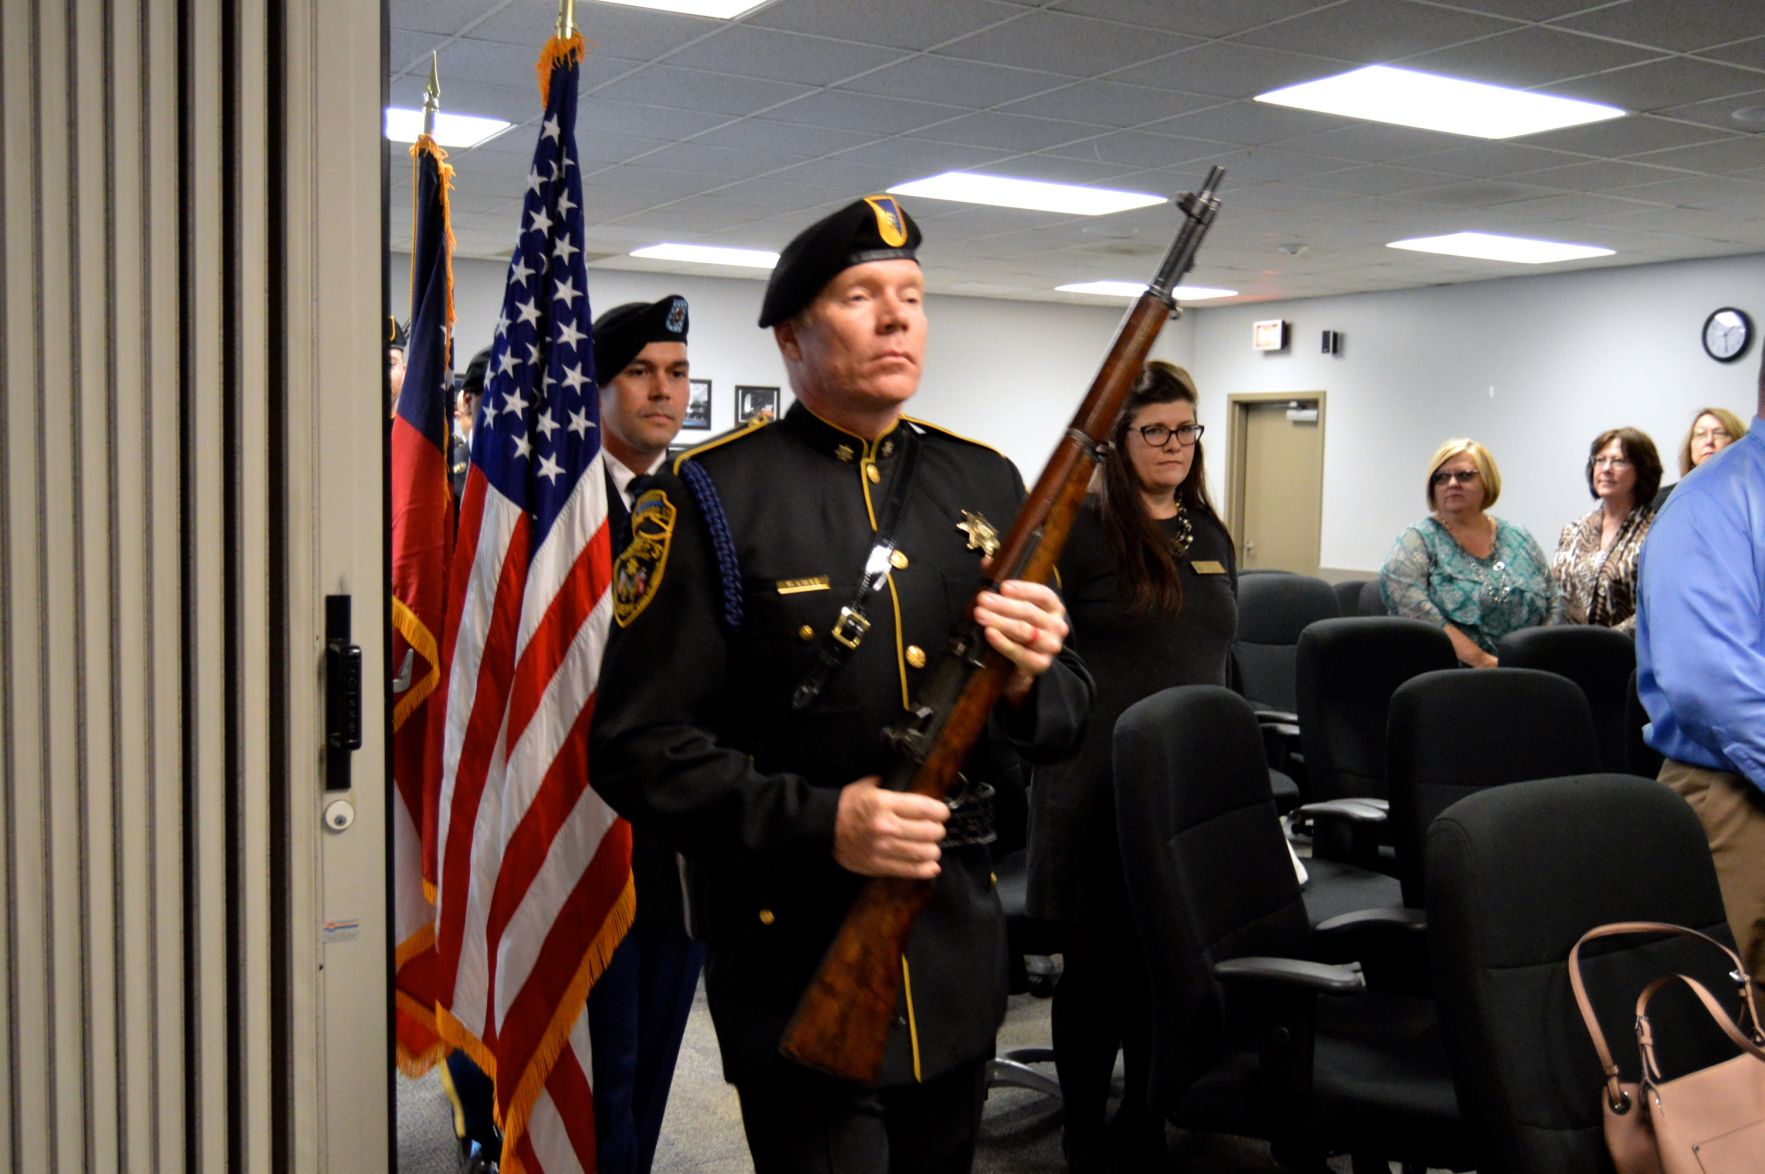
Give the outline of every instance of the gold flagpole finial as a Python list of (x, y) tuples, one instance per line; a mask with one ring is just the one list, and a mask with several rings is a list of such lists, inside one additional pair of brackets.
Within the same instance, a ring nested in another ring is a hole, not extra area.
[(557, 24), (557, 34), (560, 39), (567, 39), (575, 32), (574, 12), (575, 0), (560, 0)]
[(438, 77), (438, 66), (435, 51), (432, 50), (431, 69), (424, 94), (423, 117), (423, 133), (433, 138), (435, 117), (439, 110), (440, 91)]

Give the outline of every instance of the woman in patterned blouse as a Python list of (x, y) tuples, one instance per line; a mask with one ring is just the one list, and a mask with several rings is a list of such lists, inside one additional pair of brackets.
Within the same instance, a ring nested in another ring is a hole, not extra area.
[(1585, 472), (1590, 491), (1599, 503), (1593, 511), (1562, 529), (1551, 572), (1564, 601), (1565, 621), (1608, 626), (1634, 636), (1638, 563), (1646, 534), (1655, 515), (1654, 501), (1663, 470), (1655, 445), (1646, 434), (1629, 427), (1603, 431), (1592, 444)]
[(1560, 603), (1542, 551), (1529, 531), (1485, 512), (1499, 497), (1501, 475), (1485, 447), (1468, 438), (1454, 438), (1441, 445), (1430, 462), (1427, 489), (1430, 516), (1404, 529), (1381, 571), (1381, 592), (1389, 613), (1439, 624), (1450, 638), (1460, 661), (1473, 667), (1495, 667), (1494, 651), (1502, 636), (1520, 628), (1550, 622), (1560, 614)]

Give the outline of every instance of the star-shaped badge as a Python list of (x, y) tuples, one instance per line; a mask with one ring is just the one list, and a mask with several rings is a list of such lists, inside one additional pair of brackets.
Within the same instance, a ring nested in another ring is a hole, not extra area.
[(955, 528), (967, 536), (967, 549), (981, 551), (985, 557), (990, 557), (998, 550), (1000, 543), (998, 532), (982, 515), (962, 510), (963, 521), (956, 523)]

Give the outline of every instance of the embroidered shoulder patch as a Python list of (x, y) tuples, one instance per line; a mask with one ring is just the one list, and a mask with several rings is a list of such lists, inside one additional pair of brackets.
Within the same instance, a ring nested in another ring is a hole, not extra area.
[(661, 584), (674, 528), (677, 511), (662, 489), (652, 489), (641, 495), (633, 506), (631, 514), (631, 541), (616, 561), (613, 574), (614, 618), (621, 628), (628, 627), (653, 599)]

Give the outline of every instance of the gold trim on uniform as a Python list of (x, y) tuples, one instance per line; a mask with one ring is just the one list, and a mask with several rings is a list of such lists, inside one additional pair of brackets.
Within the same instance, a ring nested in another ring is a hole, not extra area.
[(956, 523), (955, 528), (967, 536), (967, 550), (980, 550), (985, 557), (990, 557), (998, 550), (1000, 543), (998, 532), (982, 515), (962, 510), (963, 521)]
[(1197, 574), (1209, 575), (1226, 574), (1226, 569), (1222, 562), (1214, 560), (1194, 560), (1191, 565)]
[(781, 580), (775, 583), (777, 593), (781, 595), (789, 595), (826, 590), (830, 590), (830, 580), (827, 575)]
[(763, 908), (758, 911), (758, 919), (761, 924), (765, 926), (771, 926), (776, 920), (776, 916), (772, 910), (768, 908)]
[(815, 630), (811, 625), (805, 624), (798, 629), (798, 635), (799, 639), (805, 642), (810, 642), (814, 640), (815, 636)]
[(864, 463), (864, 474), (871, 484), (876, 484), (880, 483), (881, 477), (880, 471), (875, 463), (869, 462)]
[(898, 549), (890, 553), (889, 560), (892, 567), (897, 570), (905, 570), (909, 565), (909, 560), (905, 553)]
[(840, 461), (849, 463), (853, 460), (856, 454), (856, 450), (851, 446), (846, 444), (841, 444), (835, 450), (835, 455)]
[(905, 652), (905, 659), (910, 666), (915, 669), (923, 669), (928, 661), (923, 649), (916, 645), (909, 645)]
[(613, 575), (614, 617), (620, 628), (628, 627), (653, 600), (662, 582), (677, 513), (662, 489), (652, 489), (641, 495), (632, 507), (630, 519), (632, 540), (615, 562)]

